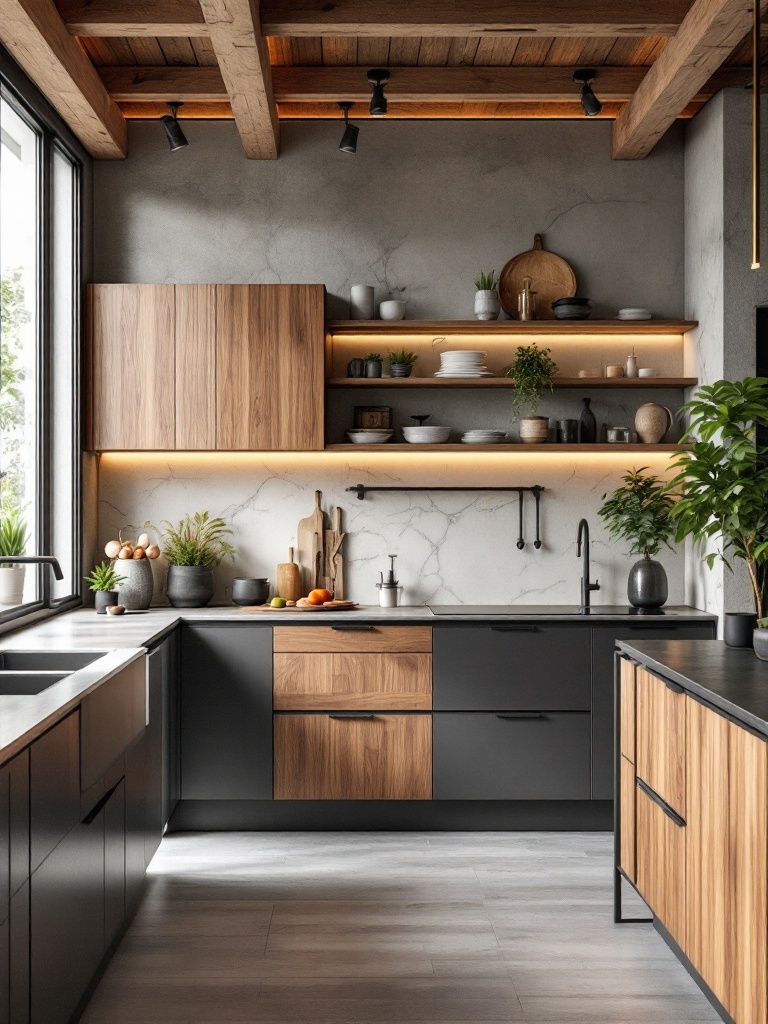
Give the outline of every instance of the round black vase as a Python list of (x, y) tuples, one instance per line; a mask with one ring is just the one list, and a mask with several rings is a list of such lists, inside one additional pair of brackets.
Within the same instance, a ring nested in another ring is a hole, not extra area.
[(643, 559), (634, 564), (629, 574), (627, 591), (630, 604), (637, 608), (648, 609), (661, 608), (668, 599), (668, 585), (666, 573), (661, 563), (651, 559)]
[(726, 645), (733, 648), (753, 648), (753, 632), (756, 627), (757, 617), (756, 613), (738, 612), (726, 612), (724, 616), (724, 625), (723, 638)]
[(211, 566), (184, 566), (170, 565), (168, 573), (166, 592), (172, 607), (202, 607), (208, 604), (214, 592), (213, 570)]

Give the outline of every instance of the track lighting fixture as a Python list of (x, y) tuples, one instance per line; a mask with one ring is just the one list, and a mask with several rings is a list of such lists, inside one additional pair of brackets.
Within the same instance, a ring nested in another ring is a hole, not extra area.
[(597, 74), (596, 69), (579, 69), (574, 72), (572, 77), (574, 82), (581, 84), (581, 103), (587, 117), (593, 117), (600, 113), (602, 109), (602, 105), (592, 90), (590, 83), (596, 78)]
[(359, 128), (348, 121), (349, 111), (353, 105), (351, 102), (344, 101), (337, 103), (343, 112), (344, 117), (345, 129), (339, 144), (339, 149), (343, 152), (352, 154), (356, 153), (357, 140), (359, 133)]
[(372, 85), (372, 94), (369, 111), (372, 116), (384, 116), (387, 112), (387, 101), (384, 91), (384, 85), (390, 80), (390, 74), (389, 70), (382, 68), (368, 70), (367, 79)]
[(182, 103), (178, 102), (169, 102), (167, 104), (171, 111), (170, 115), (163, 115), (160, 119), (162, 122), (169, 142), (171, 153), (188, 146), (188, 141), (177, 118), (177, 112)]

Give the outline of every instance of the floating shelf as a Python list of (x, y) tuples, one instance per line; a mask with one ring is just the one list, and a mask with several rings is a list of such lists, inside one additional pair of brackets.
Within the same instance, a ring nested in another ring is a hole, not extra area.
[(389, 443), (368, 445), (343, 443), (326, 445), (325, 451), (334, 452), (384, 453), (403, 452), (440, 452), (444, 453), (461, 452), (469, 454), (473, 452), (493, 452), (501, 454), (511, 454), (545, 453), (556, 454), (577, 453), (587, 455), (606, 452), (617, 453), (625, 452), (634, 453), (678, 453), (689, 449), (691, 445), (667, 444), (620, 444), (616, 443), (576, 444), (561, 444), (553, 443), (527, 444), (517, 443), (481, 445), (458, 443), (429, 444)]
[(638, 321), (604, 320), (568, 321), (556, 320), (523, 322), (514, 320), (498, 321), (456, 320), (434, 320), (368, 321), (339, 320), (328, 322), (327, 329), (331, 336), (352, 335), (426, 335), (430, 336), (453, 335), (501, 336), (538, 335), (643, 335), (678, 336), (692, 330), (698, 326), (698, 321), (674, 320), (658, 320)]
[[(330, 388), (368, 389), (375, 388), (430, 389), (503, 389), (513, 387), (513, 381), (506, 377), (478, 378), (444, 378), (426, 377), (394, 378), (390, 377), (374, 378), (356, 378), (342, 377), (329, 379), (326, 384)], [(554, 379), (554, 388), (559, 389), (617, 389), (683, 389), (698, 386), (698, 378), (659, 377), (651, 378), (582, 378), (563, 377)]]

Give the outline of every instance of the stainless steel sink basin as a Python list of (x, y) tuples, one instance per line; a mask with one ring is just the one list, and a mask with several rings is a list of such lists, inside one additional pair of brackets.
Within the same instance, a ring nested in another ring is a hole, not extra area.
[(65, 671), (7, 671), (0, 671), (0, 696), (29, 696), (39, 694), (68, 676), (71, 672)]
[(62, 652), (50, 651), (38, 651), (9, 650), (0, 652), (0, 671), (8, 670), (49, 672), (54, 671), (67, 673), (84, 668), (101, 657), (106, 652), (96, 651), (66, 651)]

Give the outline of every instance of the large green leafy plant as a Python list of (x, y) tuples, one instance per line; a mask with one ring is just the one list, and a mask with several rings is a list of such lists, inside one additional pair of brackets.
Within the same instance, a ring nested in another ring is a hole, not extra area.
[(221, 517), (210, 518), (209, 512), (205, 511), (186, 516), (175, 526), (168, 521), (163, 522), (164, 531), (162, 542), (163, 555), (171, 565), (182, 566), (212, 566), (217, 564), (226, 556), (234, 556), (235, 549), (227, 538), (232, 535), (232, 531)]
[(526, 406), (530, 406), (530, 415), (535, 417), (541, 395), (545, 389), (552, 391), (555, 377), (558, 371), (557, 365), (550, 357), (550, 349), (541, 349), (534, 343), (528, 346), (519, 346), (514, 360), (504, 371), (507, 377), (513, 378), (512, 402), (515, 419), (519, 419), (521, 413)]
[(603, 519), (610, 534), (615, 538), (630, 544), (630, 555), (640, 554), (646, 560), (657, 554), (663, 545), (670, 547), (669, 540), (675, 528), (673, 513), (675, 502), (664, 482), (654, 475), (643, 476), (647, 471), (647, 467), (631, 470), (622, 477), (623, 483), (610, 496), (603, 494), (604, 503), (598, 513)]
[(700, 388), (694, 399), (683, 407), (690, 415), (690, 425), (682, 440), (693, 440), (692, 448), (675, 459), (676, 475), (669, 485), (672, 492), (679, 495), (675, 510), (677, 541), (690, 537), (700, 544), (715, 544), (716, 549), (705, 554), (704, 559), (710, 570), (719, 558), (732, 572), (735, 558), (744, 561), (748, 572), (757, 616), (762, 617), (764, 610), (763, 585), (768, 554), (768, 449), (756, 447), (756, 425), (768, 425), (768, 378), (747, 377), (735, 383), (723, 380)]

